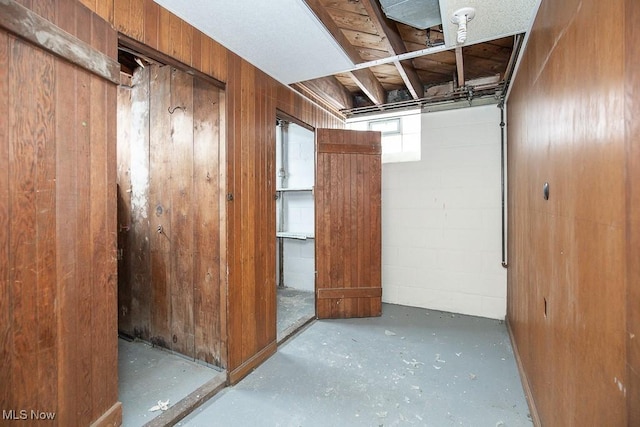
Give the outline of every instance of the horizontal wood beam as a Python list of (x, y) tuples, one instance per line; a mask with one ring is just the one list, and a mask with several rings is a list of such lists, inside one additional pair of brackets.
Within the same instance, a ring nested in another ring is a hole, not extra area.
[(365, 145), (361, 144), (329, 143), (325, 142), (318, 145), (317, 153), (325, 153), (362, 154), (370, 154), (377, 155), (381, 154), (381, 144), (375, 144)]
[(327, 102), (333, 105), (338, 109), (348, 109), (353, 108), (353, 98), (350, 92), (333, 76), (328, 76), (328, 77), (310, 80), (299, 83)]
[(380, 82), (378, 81), (376, 77), (370, 69), (360, 69), (358, 70), (354, 70), (349, 73), (352, 79), (365, 94), (374, 104), (379, 105), (386, 102), (386, 93)]
[(116, 84), (120, 84), (120, 64), (114, 59), (95, 49), (87, 43), (68, 33), (52, 23), (13, 0), (0, 0), (0, 27), (63, 59), (68, 61), (100, 77)]
[(409, 91), (414, 99), (419, 99), (424, 97), (424, 86), (414, 67), (409, 64), (398, 61), (394, 62), (394, 63), (406, 86)]
[(304, 0), (305, 2), (331, 34), (354, 64), (364, 62), (357, 50), (349, 41), (342, 31), (335, 22), (324, 6), (321, 4), (320, 0)]
[(314, 91), (313, 91), (301, 83), (290, 84), (291, 89), (301, 94), (305, 97), (333, 114), (337, 117), (344, 119), (343, 113), (342, 113), (340, 108), (336, 105), (327, 101), (325, 98), (320, 97), (320, 95)]
[(363, 287), (359, 288), (355, 287), (353, 288), (330, 288), (318, 289), (317, 295), (318, 299), (330, 299), (353, 298), (373, 298), (382, 296), (382, 288), (378, 287)]
[[(390, 20), (382, 11), (377, 1), (373, 0), (359, 0), (367, 12), (378, 32), (386, 43), (388, 52), (394, 56), (407, 53), (407, 48), (398, 30), (396, 23)], [(424, 95), (424, 86), (414, 67), (411, 65), (410, 61), (393, 61), (405, 85), (414, 99), (421, 99)]]

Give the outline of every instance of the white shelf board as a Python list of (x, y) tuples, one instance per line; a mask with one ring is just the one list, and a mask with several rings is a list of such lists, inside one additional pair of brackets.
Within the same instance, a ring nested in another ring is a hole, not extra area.
[(309, 239), (313, 239), (314, 237), (313, 233), (295, 232), (277, 232), (275, 237), (282, 238), (295, 239), (304, 240)]

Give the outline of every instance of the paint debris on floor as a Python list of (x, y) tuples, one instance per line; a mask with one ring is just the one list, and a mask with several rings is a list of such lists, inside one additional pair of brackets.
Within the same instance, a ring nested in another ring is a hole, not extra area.
[(164, 412), (202, 385), (220, 374), (218, 370), (197, 363), (180, 356), (161, 349), (155, 348), (144, 342), (119, 339), (118, 351), (119, 355), (119, 400), (123, 406), (123, 426), (128, 427), (142, 426)]
[(179, 426), (381, 426), (404, 425), (439, 426), (532, 426), (531, 420), (505, 325), (501, 321), (407, 307), (385, 304), (381, 318), (316, 321), (279, 348), (277, 353), (239, 383), (222, 391), (182, 421)]

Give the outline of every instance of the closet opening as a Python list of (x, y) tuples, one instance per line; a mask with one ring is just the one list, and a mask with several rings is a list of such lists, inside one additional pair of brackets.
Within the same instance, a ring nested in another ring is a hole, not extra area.
[(314, 197), (315, 171), (315, 134), (311, 127), (279, 112), (276, 121), (276, 257), (277, 337), (278, 343), (283, 342), (300, 328), (316, 317), (315, 306), (315, 220)]
[(225, 260), (224, 199), (224, 161), (223, 157), (225, 96), (222, 85), (189, 69), (179, 67), (148, 51), (141, 52), (120, 40), (119, 59), (121, 66), (121, 83), (118, 88), (117, 135), (118, 274), (119, 398), (123, 405), (123, 425), (142, 425), (159, 416), (168, 424), (194, 395), (203, 396), (226, 383), (226, 288), (221, 260)]

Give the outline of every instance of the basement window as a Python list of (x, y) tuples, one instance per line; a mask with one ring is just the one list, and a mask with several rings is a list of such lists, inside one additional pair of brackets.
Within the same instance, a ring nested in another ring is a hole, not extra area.
[(368, 116), (365, 118), (354, 118), (347, 121), (347, 129), (360, 130), (372, 130), (381, 132), (382, 151), (382, 162), (385, 163), (419, 161), (421, 157), (420, 149), (421, 135), (421, 119), (420, 112), (413, 111), (405, 113), (396, 113), (372, 116)]

